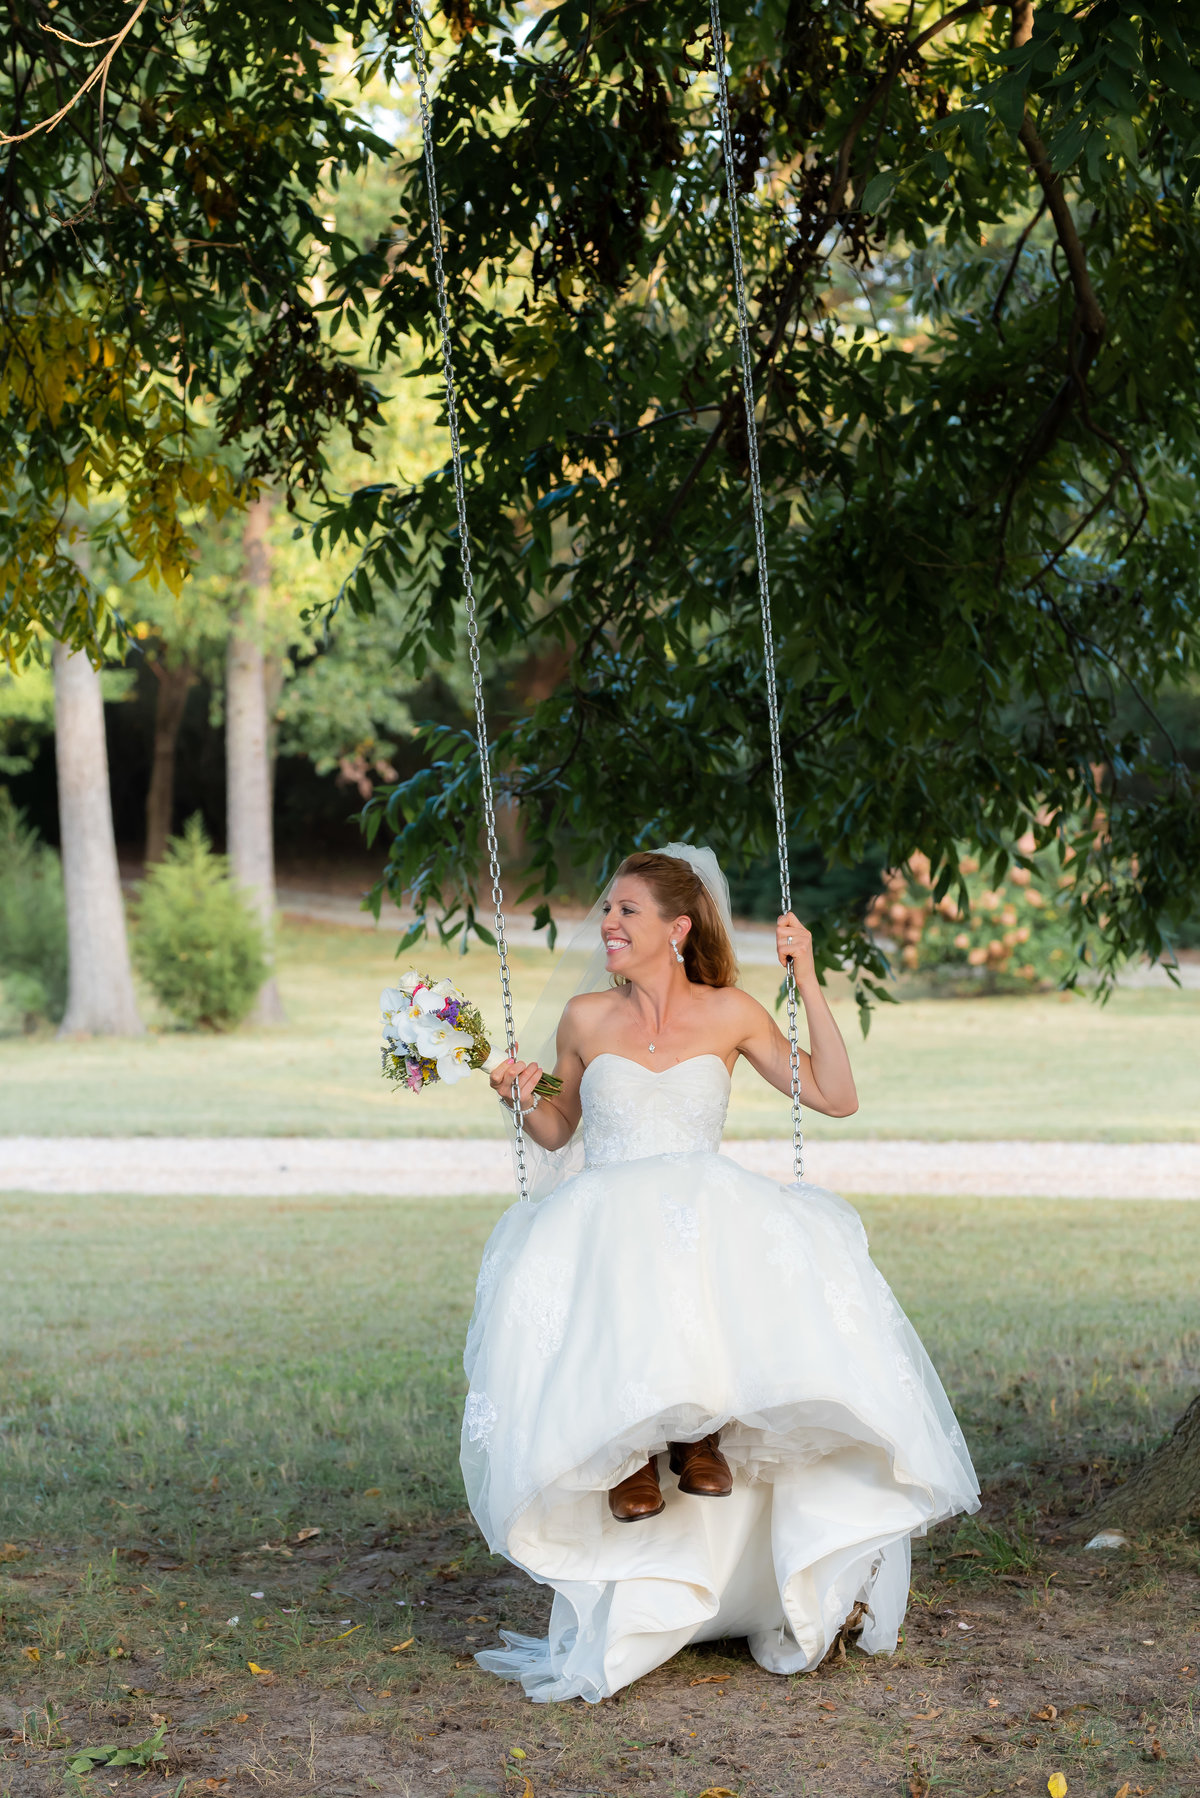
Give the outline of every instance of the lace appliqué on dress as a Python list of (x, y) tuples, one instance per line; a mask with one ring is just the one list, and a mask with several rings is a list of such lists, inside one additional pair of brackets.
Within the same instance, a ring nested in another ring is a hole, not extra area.
[(859, 1332), (857, 1323), (851, 1313), (855, 1300), (849, 1289), (827, 1279), (823, 1288), (825, 1300), (838, 1333), (843, 1336), (857, 1335)]
[(472, 1391), (467, 1397), (464, 1417), (468, 1438), (471, 1442), (487, 1444), (491, 1433), (498, 1419), (497, 1409), (487, 1394), (481, 1391)]
[(780, 1268), (789, 1287), (806, 1258), (807, 1240), (805, 1232), (799, 1221), (786, 1210), (780, 1210), (769, 1214), (763, 1221), (763, 1228), (773, 1240), (773, 1245), (767, 1252), (766, 1258), (768, 1265)]
[(568, 1296), (572, 1275), (572, 1264), (560, 1257), (532, 1254), (519, 1268), (511, 1283), (505, 1321), (507, 1327), (522, 1327), (532, 1330), (538, 1353), (545, 1358), (555, 1354), (562, 1345), (568, 1314)]
[(693, 1206), (672, 1200), (664, 1195), (659, 1201), (668, 1240), (685, 1252), (693, 1254), (698, 1253), (700, 1229), (698, 1213)]

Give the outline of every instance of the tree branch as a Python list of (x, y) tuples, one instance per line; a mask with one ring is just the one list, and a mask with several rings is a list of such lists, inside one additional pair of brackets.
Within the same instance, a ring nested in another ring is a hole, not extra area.
[[(754, 377), (760, 379), (779, 351), (821, 242), (840, 215), (850, 180), (853, 151), (863, 128), (880, 102), (886, 99), (903, 68), (913, 61), (928, 42), (967, 18), (984, 11), (984, 0), (966, 0), (929, 26), (895, 53), (888, 68), (852, 116), (840, 145), (826, 204), (820, 218), (809, 230), (782, 291), (772, 332), (757, 362)], [(657, 534), (670, 528), (729, 425), (730, 419), (741, 400), (740, 383), (722, 404), (719, 417), (701, 451), (655, 527)]]
[(991, 315), (991, 320), (1002, 340), (1004, 335), (1000, 322), (1004, 301), (1017, 270), (1022, 252), (1029, 237), (1046, 210), (1047, 202), (1044, 194), (1039, 206), (1016, 240), (1009, 263), (993, 304)]

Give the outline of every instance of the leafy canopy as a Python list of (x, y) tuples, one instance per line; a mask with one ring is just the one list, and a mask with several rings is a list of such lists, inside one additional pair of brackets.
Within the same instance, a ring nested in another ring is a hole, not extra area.
[[(357, 248), (324, 221), (330, 189), (392, 146), (356, 116), (336, 77), (348, 38), (372, 28), (369, 8), (276, 0), (247, 11), (224, 0), (173, 10), (106, 0), (82, 7), (10, 8), (0, 26), (0, 119), (7, 137), (0, 214), (0, 646), (12, 659), (43, 631), (94, 650), (113, 627), (107, 603), (68, 548), (79, 531), (130, 558), (134, 573), (178, 592), (191, 567), (197, 524), (246, 499), (266, 479), (290, 492), (321, 485), (327, 433), (340, 423), (362, 449), (379, 408), (377, 390), (334, 341), (335, 314), (318, 314), (313, 277)], [(62, 110), (104, 58), (108, 76)]]
[[(1011, 7), (876, 0), (734, 0), (724, 9), (751, 309), (791, 830), (843, 861), (928, 855), (937, 898), (958, 885), (960, 846), (973, 846), (998, 881), (1024, 834), (1070, 863), (1065, 901), (1078, 942), (1095, 933), (1103, 969), (1141, 948), (1157, 953), (1200, 868), (1200, 828), (1192, 780), (1155, 723), (1155, 695), (1197, 670), (1195, 332), (1200, 246), (1193, 200), (1200, 175), (1200, 17), (1165, 0)], [(694, 833), (735, 863), (766, 855), (773, 837), (745, 440), (735, 375), (730, 259), (704, 8), (651, 0), (635, 7), (563, 1), (537, 14), (503, 2), (484, 14), (446, 0), (435, 47), (435, 125), (475, 560), (484, 628), (492, 653), (558, 655), (562, 679), (496, 740), (495, 765), (532, 846), (535, 887), (554, 890), (561, 850), (611, 859), (638, 843)], [(388, 589), (408, 607), (402, 653), (416, 663), (462, 650), (451, 482), (445, 472), (411, 489), (379, 482), (327, 511), (319, 535), (361, 551), (344, 598), (363, 611)], [(467, 734), (433, 734), (433, 766), (368, 805), (368, 830), (391, 835), (387, 882), (447, 916), (474, 899), (480, 836), (477, 751)], [(341, 267), (336, 292), (355, 313), (375, 312), (380, 354), (414, 337), (424, 344), (423, 384), (439, 374), (425, 195), (414, 160), (391, 236)], [(403, 8), (368, 71), (398, 74), (412, 58)], [(819, 944), (879, 970), (855, 920), (843, 917)]]

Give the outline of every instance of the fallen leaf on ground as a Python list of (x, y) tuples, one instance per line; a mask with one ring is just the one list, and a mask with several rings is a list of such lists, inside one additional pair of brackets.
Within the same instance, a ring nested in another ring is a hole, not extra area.
[(318, 1645), (326, 1644), (330, 1642), (342, 1641), (363, 1627), (365, 1626), (360, 1623), (336, 1636), (319, 1639)]
[(1047, 1781), (1047, 1790), (1051, 1798), (1065, 1798), (1068, 1791), (1068, 1783), (1065, 1777), (1059, 1770), (1050, 1775)]
[(321, 1534), (321, 1529), (318, 1527), (307, 1527), (298, 1531), (295, 1540), (298, 1543), (304, 1542), (313, 1539)]
[(28, 1646), (22, 1649), (22, 1654), (32, 1662), (40, 1662), (40, 1652), (36, 1647)]
[(1045, 1721), (1053, 1721), (1057, 1719), (1058, 1713), (1056, 1706), (1048, 1703), (1045, 1707), (1035, 1712), (1034, 1715), (1038, 1720)]
[(390, 1650), (391, 1653), (397, 1653), (407, 1649), (413, 1645), (416, 1637), (411, 1637), (400, 1644), (392, 1646)]
[(728, 1788), (722, 1787), (709, 1787), (700, 1793), (697, 1798), (736, 1798), (736, 1794)]
[(245, 1722), (249, 1720), (249, 1714), (243, 1712), (236, 1715), (233, 1720), (240, 1723)]
[(1155, 1760), (1160, 1760), (1165, 1758), (1165, 1752), (1162, 1747), (1161, 1742), (1157, 1739), (1153, 1739), (1149, 1746), (1148, 1753), (1150, 1757)]
[(259, 1675), (264, 1675), (269, 1674), (272, 1670), (263, 1667), (252, 1661), (248, 1661), (247, 1665), (252, 1674)]
[(5, 1542), (0, 1550), (0, 1563), (7, 1563), (16, 1561), (24, 1557), (26, 1552), (11, 1542)]
[[(710, 1683), (719, 1683), (731, 1679), (733, 1676), (729, 1673), (724, 1675), (713, 1675), (703, 1676), (689, 1682), (691, 1686), (697, 1686)], [(705, 1798), (705, 1794), (700, 1794), (700, 1798)]]
[(377, 1487), (373, 1487), (363, 1491), (363, 1496), (367, 1498), (377, 1497), (382, 1495), (382, 1489)]
[(942, 1714), (942, 1709), (940, 1708), (932, 1708), (926, 1711), (911, 1714), (914, 1720), (929, 1721), (934, 1720)]
[(827, 1701), (820, 1701), (818, 1708), (827, 1712), (834, 1712), (837, 1708), (834, 1703)]
[(1129, 1781), (1126, 1781), (1114, 1795), (1114, 1798), (1130, 1798), (1131, 1786)]

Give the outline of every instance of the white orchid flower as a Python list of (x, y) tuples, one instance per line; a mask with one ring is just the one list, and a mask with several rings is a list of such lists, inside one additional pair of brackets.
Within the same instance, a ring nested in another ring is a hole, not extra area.
[(417, 986), (422, 984), (422, 976), (416, 970), (410, 970), (401, 977), (398, 983), (399, 990), (407, 997), (411, 997)]
[(447, 1022), (429, 1015), (419, 1020), (416, 1030), (416, 1048), (421, 1057), (440, 1061), (458, 1047), (473, 1048), (473, 1040), (469, 1035)]
[(396, 1050), (403, 1050), (411, 1047), (416, 1039), (415, 1023), (409, 1018), (406, 1011), (395, 1015), (384, 1024), (382, 1035), (385, 1043)]
[[(449, 1050), (438, 1055), (436, 1062), (438, 1078), (442, 1083), (452, 1084), (470, 1075), (473, 1071), (469, 1058), (473, 1045), (470, 1037), (465, 1037), (462, 1041), (455, 1043)], [(453, 1032), (455, 1036), (462, 1037), (464, 1033)]]

